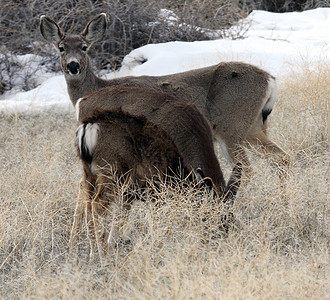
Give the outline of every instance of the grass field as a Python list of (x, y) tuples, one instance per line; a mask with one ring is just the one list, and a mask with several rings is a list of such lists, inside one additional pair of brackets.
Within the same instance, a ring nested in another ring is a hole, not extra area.
[[(330, 296), (329, 279), (329, 118), (330, 82), (329, 65), (322, 63), (317, 66), (302, 66), (301, 71), (293, 72), (279, 78), (279, 99), (271, 116), (269, 136), (291, 155), (292, 162), (286, 185), (282, 186), (275, 168), (253, 150), (249, 152), (254, 172), (249, 180), (243, 180), (237, 199), (232, 209), (235, 219), (227, 236), (217, 232), (216, 220), (221, 213), (221, 207), (217, 207), (209, 201), (208, 195), (190, 188), (186, 191), (163, 187), (156, 198), (163, 204), (157, 207), (151, 199), (155, 194), (147, 193), (146, 202), (134, 204), (127, 227), (132, 233), (132, 244), (118, 248), (110, 254), (106, 265), (101, 265), (97, 257), (89, 261), (87, 238), (83, 235), (72, 256), (68, 258), (68, 243), (81, 171), (81, 167), (74, 148), (75, 124), (73, 115), (50, 113), (27, 115), (0, 116), (0, 212), (0, 298), (47, 299), (88, 299), (92, 298), (131, 299), (326, 299)], [(222, 158), (222, 165), (227, 178), (230, 170)], [(204, 223), (201, 219), (206, 213), (210, 217)]]

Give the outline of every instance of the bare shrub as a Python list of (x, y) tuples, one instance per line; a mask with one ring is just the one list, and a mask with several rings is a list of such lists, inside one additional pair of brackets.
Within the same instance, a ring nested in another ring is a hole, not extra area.
[[(308, 59), (304, 59), (299, 64), (301, 68), (296, 68), (287, 75), (282, 77), (281, 80), (286, 85), (287, 89), (282, 92), (284, 99), (291, 99), (288, 104), (289, 108), (285, 113), (285, 120), (291, 120), (293, 113), (299, 116), (294, 124), (286, 124), (290, 127), (296, 126), (293, 131), (299, 131), (299, 135), (291, 133), (289, 138), (293, 140), (302, 147), (312, 152), (316, 144), (320, 146), (327, 147), (329, 142), (329, 122), (330, 118), (329, 114), (330, 92), (330, 63), (326, 60), (315, 63), (308, 61)], [(301, 148), (300, 151), (306, 151)], [(296, 82), (300, 82), (299, 86)]]
[(40, 75), (49, 70), (54, 70), (52, 67), (52, 62), (42, 58), (41, 56), (33, 55), (34, 54), (22, 55), (14, 54), (13, 52), (9, 52), (4, 46), (0, 50), (0, 94), (13, 88), (21, 90), (27, 91), (34, 88), (42, 82)]
[(242, 10), (239, 5), (237, 1), (223, 0), (207, 0), (177, 1), (171, 0), (166, 2), (167, 3), (166, 7), (173, 9), (173, 11), (177, 13), (180, 18), (181, 23), (191, 24), (195, 26), (202, 27), (214, 30), (228, 28), (247, 15), (246, 11)]
[(238, 0), (240, 7), (245, 10), (254, 10), (256, 9), (269, 11), (274, 12), (283, 12), (302, 11), (316, 8), (321, 7), (330, 7), (330, 1), (328, 0), (271, 0)]
[(233, 33), (229, 28), (237, 23), (238, 21), (247, 16), (247, 12), (240, 8), (240, 7), (236, 1), (224, 0), (202, 0), (184, 1), (165, 1), (163, 5), (167, 8), (174, 12), (176, 17), (177, 17), (175, 29), (184, 28), (181, 33), (190, 36), (192, 41), (198, 39), (195, 32), (199, 32), (203, 37), (204, 32), (217, 31), (213, 36), (217, 38), (224, 38), (224, 37), (236, 39), (244, 36), (244, 30)]

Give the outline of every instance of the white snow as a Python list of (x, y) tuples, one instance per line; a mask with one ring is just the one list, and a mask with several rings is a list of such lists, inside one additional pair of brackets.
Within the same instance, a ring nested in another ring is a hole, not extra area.
[(25, 92), (19, 92), (15, 94), (12, 94), (7, 98), (3, 100), (0, 100), (0, 111), (7, 113), (37, 112), (42, 111), (46, 109), (50, 109), (54, 108), (58, 110), (67, 111), (74, 111), (72, 104), (67, 93), (66, 84), (63, 74), (47, 79), (38, 87), (29, 91)]
[[(280, 76), (302, 61), (307, 61), (311, 63), (330, 60), (330, 8), (320, 8), (303, 12), (281, 13), (273, 13), (262, 11), (253, 11), (245, 21), (251, 24), (245, 39), (235, 40), (225, 39), (196, 42), (172, 42), (160, 44), (150, 44), (134, 50), (124, 58), (122, 69), (117, 72), (106, 74), (106, 78), (111, 78), (130, 75), (134, 76), (147, 75), (164, 75), (216, 64), (222, 61), (229, 61), (234, 60), (247, 62), (263, 68), (276, 76)], [(73, 110), (66, 88), (66, 84), (63, 75), (49, 78), (49, 74), (44, 74), (45, 79), (40, 86), (27, 92), (7, 93), (0, 100), (0, 112), (10, 113), (40, 111), (51, 108), (67, 111)]]

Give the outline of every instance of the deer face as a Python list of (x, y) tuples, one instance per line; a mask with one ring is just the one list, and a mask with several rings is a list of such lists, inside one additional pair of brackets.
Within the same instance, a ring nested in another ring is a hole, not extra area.
[(53, 44), (56, 49), (60, 53), (62, 69), (65, 75), (75, 79), (83, 76), (88, 66), (89, 60), (87, 52), (92, 45), (94, 43), (102, 39), (105, 33), (107, 21), (106, 20), (106, 15), (103, 13), (93, 19), (88, 23), (83, 31), (79, 35), (65, 34), (57, 23), (51, 19), (45, 16), (40, 16), (40, 30), (42, 35), (48, 42)]
[(88, 62), (88, 56), (87, 51), (89, 47), (87, 42), (80, 36), (69, 35), (69, 36), (64, 37), (64, 39), (60, 41), (56, 47), (60, 54), (61, 66), (63, 71), (66, 76), (75, 77), (79, 77), (85, 73)]

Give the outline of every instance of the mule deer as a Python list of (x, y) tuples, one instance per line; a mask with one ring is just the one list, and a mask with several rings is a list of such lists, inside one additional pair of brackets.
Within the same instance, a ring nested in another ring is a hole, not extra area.
[(260, 144), (265, 153), (275, 154), (279, 162), (285, 164), (289, 163), (288, 155), (278, 146), (267, 137), (267, 118), (271, 112), (275, 103), (277, 90), (275, 78), (268, 73), (252, 65), (239, 62), (224, 62), (213, 66), (165, 76), (157, 76), (126, 77), (110, 80), (104, 80), (99, 78), (93, 73), (90, 60), (87, 51), (94, 43), (102, 39), (106, 31), (106, 14), (103, 13), (90, 21), (79, 35), (66, 34), (55, 21), (45, 16), (40, 17), (40, 30), (42, 35), (48, 42), (53, 44), (60, 54), (61, 63), (71, 101), (75, 105), (77, 100), (90, 92), (106, 86), (112, 86), (120, 84), (131, 86), (152, 88), (169, 94), (182, 101), (195, 104), (208, 121), (212, 129), (214, 141), (218, 141), (225, 156), (233, 164), (241, 162), (248, 171), (250, 165), (244, 147), (248, 144)]
[[(79, 231), (84, 209), (83, 205), (87, 202), (87, 218), (94, 227), (100, 228), (98, 217), (108, 211), (118, 195), (118, 183), (113, 180), (113, 169), (124, 184), (133, 183), (140, 187), (145, 187), (146, 178), (152, 178), (158, 176), (181, 174), (185, 177), (189, 176), (193, 180), (195, 174), (196, 180), (200, 180), (212, 189), (228, 204), (232, 204), (240, 183), (241, 169), (239, 163), (234, 169), (226, 186), (213, 146), (211, 131), (207, 122), (194, 105), (181, 102), (170, 96), (152, 89), (117, 86), (112, 86), (93, 92), (79, 100), (76, 105), (77, 118), (80, 124), (77, 130), (77, 141), (78, 151), (82, 161), (84, 170), (84, 176), (81, 182), (74, 223), (71, 236), (71, 249), (74, 237)], [(100, 239), (100, 229), (92, 229), (96, 239)], [(109, 241), (114, 241), (111, 234), (105, 238)]]

